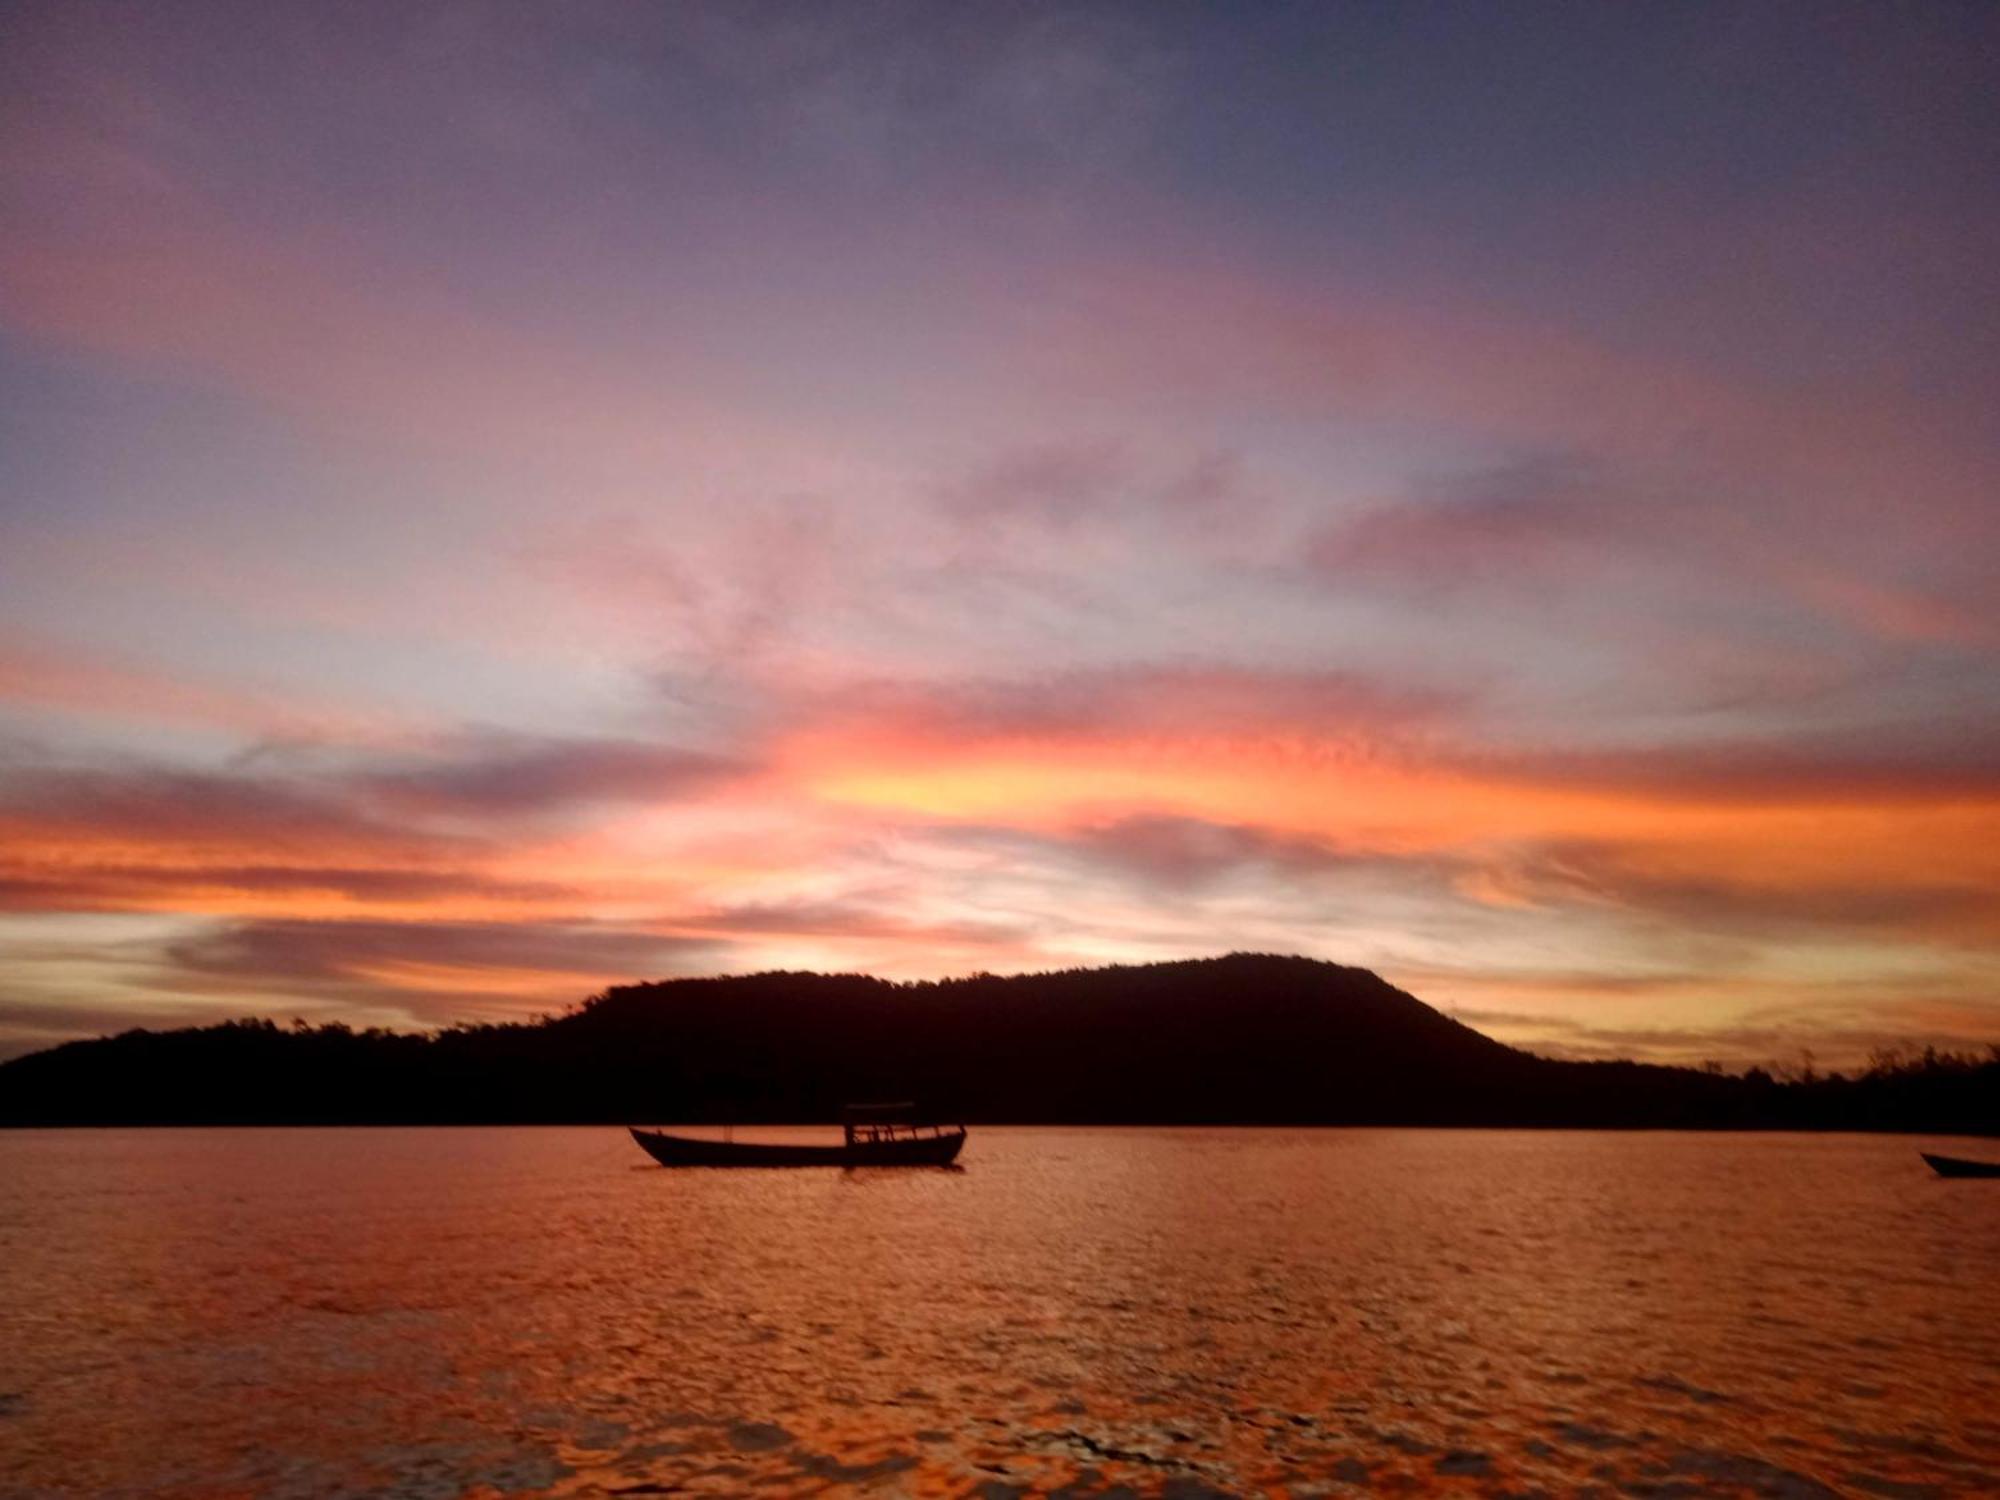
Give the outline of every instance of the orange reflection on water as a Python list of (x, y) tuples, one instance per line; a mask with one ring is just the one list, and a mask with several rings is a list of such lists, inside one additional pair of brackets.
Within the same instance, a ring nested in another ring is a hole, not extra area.
[(917, 1496), (1315, 1494), (1360, 1487), (1440, 1494), (1571, 1493), (1991, 1493), (2000, 1470), (2000, 1198), (1926, 1175), (1909, 1139), (1388, 1131), (974, 1130), (963, 1172), (664, 1171), (613, 1130), (40, 1132), (0, 1136), (0, 1250), (10, 1278), (0, 1335), (10, 1353), (0, 1490), (204, 1496), (389, 1492), (500, 1495), (839, 1493)]

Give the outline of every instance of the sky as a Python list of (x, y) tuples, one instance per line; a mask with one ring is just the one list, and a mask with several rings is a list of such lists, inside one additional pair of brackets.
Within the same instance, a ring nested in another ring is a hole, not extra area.
[(1561, 1056), (1850, 1062), (1883, 1045), (2000, 1042), (2000, 12), (1987, 5), (111, 5), (29, 2), (0, 14), (0, 1057), (83, 1036), (256, 1014), (404, 1028), (533, 1016), (631, 979), (798, 967), (920, 978), (1269, 950), (1363, 965), (1494, 1036)]

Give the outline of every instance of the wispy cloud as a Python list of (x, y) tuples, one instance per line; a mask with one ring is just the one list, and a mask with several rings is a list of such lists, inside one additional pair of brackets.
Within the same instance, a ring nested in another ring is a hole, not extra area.
[(632, 741), (568, 741), (481, 734), (446, 747), (429, 761), (361, 770), (342, 778), (344, 785), (377, 806), (418, 813), (525, 814), (618, 802), (659, 803), (690, 797), (720, 781), (745, 774), (746, 766), (715, 755)]
[(547, 1005), (571, 1002), (608, 983), (683, 972), (717, 957), (714, 943), (584, 923), (511, 923), (323, 921), (265, 921), (225, 924), (167, 946), (165, 959), (183, 979), (197, 978), (267, 995), (286, 992), (354, 992), (377, 1000), (393, 995), (408, 1006), (413, 994), (438, 997), (424, 1007), (446, 1020), (474, 1009), (512, 1011), (525, 999)]

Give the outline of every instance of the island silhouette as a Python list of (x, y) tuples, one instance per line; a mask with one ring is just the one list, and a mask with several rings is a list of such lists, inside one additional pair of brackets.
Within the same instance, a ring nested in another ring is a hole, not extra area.
[(782, 972), (616, 986), (557, 1017), (418, 1033), (254, 1020), (73, 1042), (0, 1064), (0, 1125), (750, 1122), (830, 1122), (853, 1099), (912, 1098), (939, 1115), (970, 1122), (1840, 1129), (2000, 1134), (2000, 1053), (1882, 1058), (1865, 1073), (1792, 1076), (1542, 1057), (1487, 1038), (1366, 970), (1298, 957), (1239, 954), (1210, 959), (902, 984), (861, 975)]

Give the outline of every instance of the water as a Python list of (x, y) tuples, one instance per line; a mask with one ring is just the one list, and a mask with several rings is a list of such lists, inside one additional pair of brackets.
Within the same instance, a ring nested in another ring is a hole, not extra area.
[(0, 1494), (159, 1496), (829, 1494), (927, 1495), (1291, 1493), (1919, 1495), (2000, 1494), (2000, 1183), (1935, 1181), (1904, 1138), (1383, 1131), (974, 1130), (961, 1171), (667, 1172), (611, 1129), (0, 1132)]

